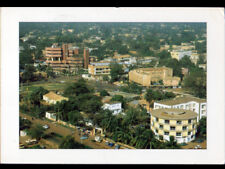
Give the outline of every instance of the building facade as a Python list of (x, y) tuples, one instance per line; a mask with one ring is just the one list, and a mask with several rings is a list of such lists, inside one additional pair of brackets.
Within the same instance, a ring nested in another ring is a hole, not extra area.
[(194, 112), (189, 110), (173, 109), (155, 109), (157, 110), (153, 110), (150, 112), (151, 116), (150, 123), (151, 125), (151, 129), (155, 134), (158, 139), (160, 139), (168, 141), (170, 140), (170, 136), (173, 136), (177, 142), (178, 143), (187, 143), (195, 139), (195, 137), (197, 130), (197, 113)]
[(180, 97), (176, 98), (154, 102), (154, 109), (168, 108), (190, 110), (197, 113), (197, 121), (199, 121), (202, 117), (206, 117), (207, 115), (207, 104), (205, 99), (202, 99), (194, 97)]
[(105, 110), (107, 109), (113, 112), (113, 115), (116, 115), (122, 112), (122, 103), (118, 102), (110, 102), (112, 103), (108, 102), (110, 103), (105, 103), (102, 108)]
[(79, 68), (87, 68), (87, 65), (91, 62), (95, 61), (95, 57), (89, 57), (89, 55), (88, 48), (84, 48), (84, 54), (79, 54), (79, 47), (75, 47), (70, 44), (64, 44), (60, 47), (56, 44), (54, 44), (50, 47), (46, 47), (42, 54), (44, 54), (46, 59), (46, 63), (53, 68), (54, 71), (61, 71), (65, 69), (66, 70), (72, 72), (76, 71)]
[(106, 62), (105, 63), (99, 62), (92, 62), (94, 63), (90, 63), (88, 66), (88, 73), (92, 75), (92, 76), (105, 75), (109, 75), (110, 73), (110, 69), (111, 71), (110, 67), (110, 63)]
[(147, 87), (152, 85), (152, 82), (156, 82), (163, 81), (163, 84), (164, 82), (166, 86), (178, 86), (180, 81), (180, 78), (178, 77), (173, 77), (173, 71), (171, 68), (163, 67), (159, 67), (157, 68), (142, 68), (133, 70), (129, 72), (129, 80)]

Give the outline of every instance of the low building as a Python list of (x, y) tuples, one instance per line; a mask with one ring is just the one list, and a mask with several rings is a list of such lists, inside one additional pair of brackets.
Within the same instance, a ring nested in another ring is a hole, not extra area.
[(129, 80), (147, 87), (151, 86), (154, 82), (164, 81), (165, 85), (163, 86), (171, 86), (175, 85), (176, 87), (179, 83), (180, 82), (180, 78), (178, 77), (173, 77), (173, 69), (166, 67), (158, 67), (156, 68), (143, 68), (132, 70), (129, 73)]
[(55, 121), (57, 120), (56, 113), (54, 113), (46, 112), (45, 117), (50, 120)]
[(203, 69), (204, 70), (208, 69), (207, 68), (207, 65), (205, 64), (199, 64), (199, 66), (198, 67)]
[(192, 54), (192, 51), (191, 50), (185, 51), (187, 50), (174, 50), (170, 52), (172, 58), (179, 60), (183, 58), (185, 56), (189, 56), (189, 58)]
[(105, 110), (107, 109), (113, 112), (113, 115), (116, 115), (122, 112), (122, 103), (118, 102), (108, 102), (110, 103), (106, 103), (101, 107)]
[(205, 99), (201, 99), (196, 97), (188, 97), (184, 96), (186, 97), (179, 97), (171, 99), (163, 100), (154, 102), (154, 109), (169, 108), (173, 108), (179, 109), (190, 110), (197, 113), (197, 121), (199, 121), (203, 116), (206, 117), (207, 115), (207, 104)]
[(55, 103), (60, 102), (64, 100), (69, 100), (69, 99), (60, 95), (57, 95), (57, 94), (53, 92), (50, 92), (44, 95), (43, 96), (43, 101), (44, 99), (47, 103), (52, 104), (57, 104)]
[(170, 140), (170, 136), (173, 136), (177, 142), (178, 143), (187, 143), (195, 139), (195, 137), (197, 130), (197, 113), (194, 112), (189, 110), (177, 109), (155, 109), (150, 112), (151, 116), (150, 125), (151, 125), (151, 129), (155, 134), (158, 139), (161, 139), (169, 141)]

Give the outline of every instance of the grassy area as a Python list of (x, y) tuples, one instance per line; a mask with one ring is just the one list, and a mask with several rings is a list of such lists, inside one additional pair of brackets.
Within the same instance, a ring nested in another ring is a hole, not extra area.
[(20, 94), (26, 94), (33, 91), (34, 89), (38, 87), (42, 87), (50, 91), (62, 91), (69, 85), (75, 82), (77, 78), (77, 76), (72, 76), (70, 77), (64, 76), (53, 79), (49, 79), (48, 81), (43, 81), (33, 82), (26, 84), (26, 83), (20, 86)]

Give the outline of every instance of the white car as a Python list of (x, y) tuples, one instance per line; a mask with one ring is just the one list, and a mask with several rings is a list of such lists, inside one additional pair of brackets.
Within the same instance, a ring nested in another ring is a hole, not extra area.
[(48, 129), (50, 127), (48, 125), (44, 125), (43, 128)]

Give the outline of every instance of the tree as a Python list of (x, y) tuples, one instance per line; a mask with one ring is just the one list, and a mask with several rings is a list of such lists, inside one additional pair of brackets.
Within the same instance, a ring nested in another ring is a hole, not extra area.
[(69, 135), (65, 137), (62, 139), (62, 141), (59, 146), (60, 149), (78, 149), (85, 148), (85, 146), (77, 142), (75, 142), (74, 137), (73, 137)]
[(46, 69), (47, 76), (50, 77), (55, 78), (56, 76), (53, 70), (53, 67), (52, 69), (49, 65)]
[(171, 55), (168, 51), (164, 50), (160, 52), (156, 55), (161, 59), (166, 59), (171, 58)]
[(177, 143), (174, 137), (175, 136), (171, 136), (170, 135), (169, 140), (168, 142), (167, 140), (165, 144), (166, 148), (173, 149), (180, 149), (180, 147)]
[(110, 94), (105, 90), (101, 90), (100, 92), (100, 96), (110, 96)]
[(26, 119), (21, 119), (23, 118), (19, 117), (19, 124), (20, 130), (27, 129), (25, 128), (30, 128), (31, 126), (31, 122), (30, 121)]
[(39, 124), (35, 126), (30, 129), (28, 133), (32, 138), (37, 138), (35, 139), (40, 140), (44, 135), (44, 128), (40, 125)]
[(190, 74), (185, 77), (183, 81), (183, 87), (188, 88), (190, 89), (195, 96), (202, 98), (206, 98), (206, 73), (203, 71), (197, 71), (195, 72), (190, 72)]
[(31, 104), (36, 105), (40, 107), (40, 103), (43, 98), (43, 95), (49, 92), (47, 91), (49, 90), (47, 90), (42, 87), (37, 87), (39, 88), (35, 88), (28, 96), (29, 100)]
[(206, 139), (206, 135), (207, 127), (206, 125), (207, 119), (206, 117), (202, 117), (199, 121), (198, 127), (197, 130), (197, 134), (199, 138), (203, 138)]
[(81, 79), (77, 79), (79, 80), (73, 84), (69, 86), (65, 89), (64, 94), (66, 96), (78, 96), (82, 94), (91, 93), (91, 91), (88, 87), (85, 80), (83, 78), (79, 78)]
[(35, 71), (36, 73), (36, 71), (33, 65), (26, 65), (25, 68), (24, 72), (22, 74), (21, 81), (24, 82), (30, 82), (34, 81), (35, 76), (34, 73)]
[(118, 81), (123, 73), (123, 70), (122, 65), (121, 65), (117, 63), (114, 63), (110, 64), (110, 70), (111, 80), (109, 81), (113, 82)]
[(75, 110), (76, 111), (70, 111), (68, 114), (68, 119), (71, 124), (76, 125), (78, 124), (78, 121), (83, 119), (83, 118), (79, 111)]

